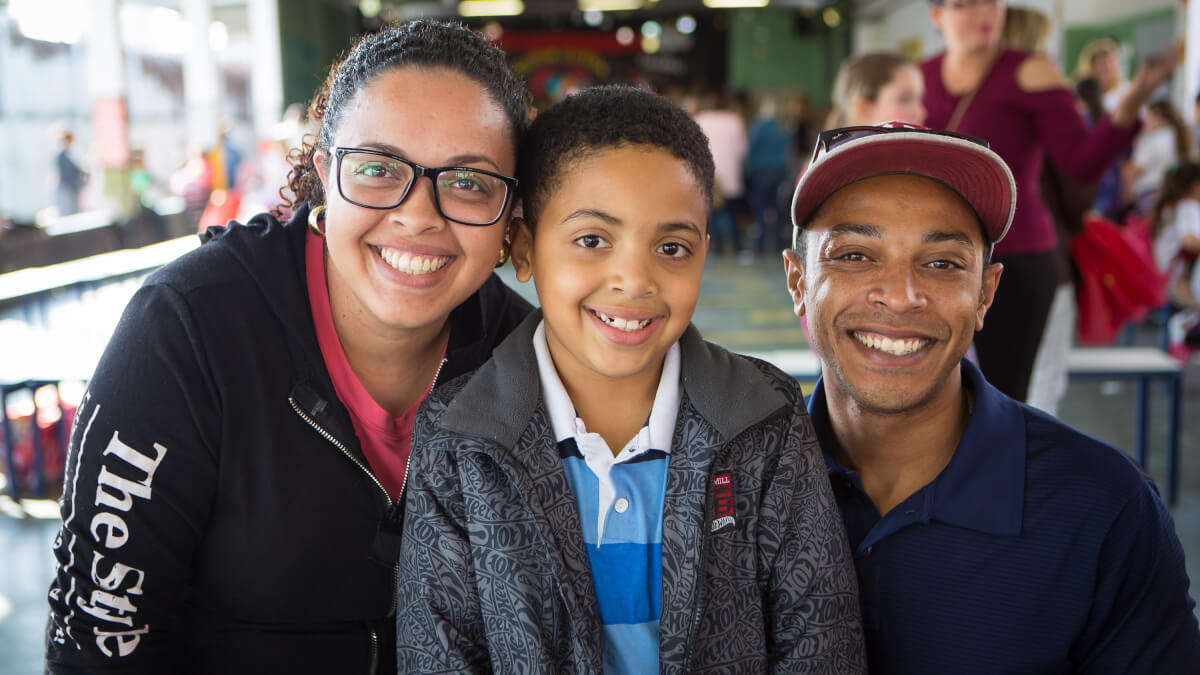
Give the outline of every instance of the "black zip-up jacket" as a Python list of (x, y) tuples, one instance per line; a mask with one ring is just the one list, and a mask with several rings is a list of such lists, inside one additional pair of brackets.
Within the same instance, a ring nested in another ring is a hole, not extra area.
[[(47, 664), (49, 672), (229, 673), (395, 673), (396, 580), (400, 517), (369, 468), (346, 410), (336, 396), (316, 339), (306, 286), (304, 244), (308, 208), (301, 208), (286, 225), (264, 214), (245, 224), (210, 232), (207, 243), (151, 275), (129, 303), (89, 385), (72, 434), (62, 506), (63, 525), (54, 547), (59, 568), (50, 590), (51, 616), (47, 631)], [(493, 275), (479, 291), (451, 313), (450, 341), (439, 382), (478, 368), (531, 307)]]

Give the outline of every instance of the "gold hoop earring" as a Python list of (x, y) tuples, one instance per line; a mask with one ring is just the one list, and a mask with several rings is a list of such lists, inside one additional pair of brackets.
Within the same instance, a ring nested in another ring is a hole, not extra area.
[(509, 259), (510, 255), (510, 242), (508, 236), (506, 235), (502, 242), (500, 250), (498, 262), (495, 266), (497, 268), (503, 267)]
[(325, 234), (321, 227), (324, 220), (325, 205), (319, 205), (312, 208), (307, 218), (308, 227), (318, 236), (323, 237)]

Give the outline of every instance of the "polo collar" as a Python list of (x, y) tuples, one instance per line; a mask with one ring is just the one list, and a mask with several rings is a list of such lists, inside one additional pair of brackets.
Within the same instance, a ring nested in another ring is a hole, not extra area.
[[(976, 365), (965, 359), (961, 363), (962, 383), (974, 393), (974, 405), (965, 430), (949, 463), (931, 483), (918, 491), (920, 508), (928, 511), (920, 515), (922, 520), (932, 520), (997, 536), (1015, 536), (1020, 534), (1023, 515), (1026, 444), (1025, 418), (1020, 404), (1000, 392), (986, 381)], [(831, 445), (828, 436), (829, 416), (823, 381), (819, 379), (809, 403), (809, 411), (815, 425), (829, 473), (849, 473), (827, 450)]]
[[(628, 442), (619, 455), (638, 454), (650, 449), (656, 449), (669, 454), (680, 400), (680, 348), (677, 341), (669, 349), (665, 357), (662, 372), (648, 420), (636, 437)], [(545, 336), (544, 322), (539, 322), (532, 339), (543, 394), (557, 441), (560, 442), (568, 438), (577, 438), (587, 432), (583, 422), (578, 416), (553, 363)]]

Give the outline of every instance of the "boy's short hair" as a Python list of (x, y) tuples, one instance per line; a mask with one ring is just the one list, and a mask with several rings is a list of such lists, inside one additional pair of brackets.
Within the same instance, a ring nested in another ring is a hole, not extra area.
[(611, 85), (589, 88), (569, 96), (538, 115), (525, 135), (521, 147), (519, 180), (523, 190), (524, 218), (533, 227), (550, 197), (561, 185), (564, 173), (576, 162), (607, 150), (636, 146), (659, 148), (684, 162), (702, 190), (707, 204), (711, 209), (714, 177), (714, 166), (706, 135), (689, 115), (665, 98), (652, 92), (627, 85)]

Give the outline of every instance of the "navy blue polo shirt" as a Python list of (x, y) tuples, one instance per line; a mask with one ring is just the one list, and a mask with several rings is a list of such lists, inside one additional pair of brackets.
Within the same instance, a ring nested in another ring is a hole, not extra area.
[[(974, 363), (962, 361), (962, 382), (974, 392), (974, 406), (962, 439), (948, 465), (933, 481), (881, 517), (854, 471), (839, 465), (827, 451), (824, 459), (854, 554), (870, 671), (874, 673), (1200, 673), (1200, 631), (1194, 618), (1183, 554), (1171, 517), (1152, 483), (1126, 453), (1090, 437), (1041, 412), (1012, 400), (987, 383)], [(832, 447), (824, 384), (819, 381), (808, 406), (823, 447)]]

